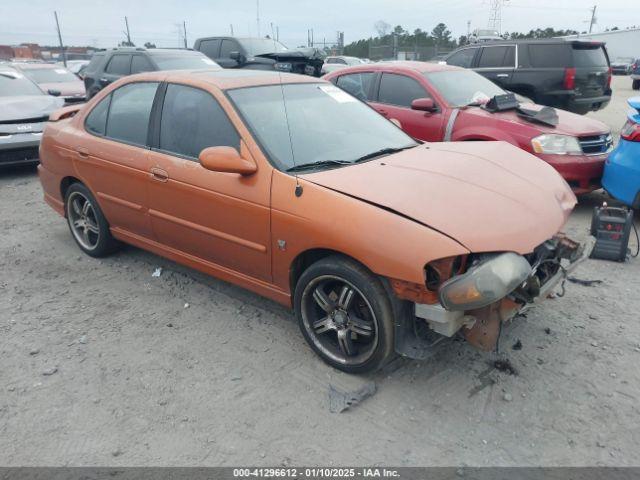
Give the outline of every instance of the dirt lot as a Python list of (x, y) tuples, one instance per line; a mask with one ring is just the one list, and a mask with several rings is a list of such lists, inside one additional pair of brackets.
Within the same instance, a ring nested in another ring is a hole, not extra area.
[[(291, 465), (308, 464), (473, 465), (640, 465), (640, 401), (640, 302), (637, 285), (640, 272), (640, 259), (621, 264), (588, 260), (575, 276), (604, 282), (592, 288), (568, 283), (566, 296), (543, 303), (506, 328), (501, 348), (519, 372), (517, 376), (499, 372), (491, 367), (492, 355), (482, 354), (462, 342), (453, 342), (427, 362), (398, 361), (385, 372), (368, 377), (347, 376), (324, 365), (305, 344), (290, 312), (271, 302), (132, 247), (100, 261), (83, 255), (72, 241), (65, 222), (44, 204), (34, 169), (2, 172), (0, 181), (0, 465)], [(378, 393), (352, 409), (339, 414), (329, 412), (328, 386), (351, 390), (375, 380)], [(632, 94), (628, 78), (615, 77), (615, 101), (606, 111), (594, 114), (618, 130), (623, 122), (624, 100)], [(603, 199), (598, 194), (583, 198), (567, 229), (578, 238), (586, 238), (591, 208)], [(160, 277), (151, 276), (157, 266), (163, 269)], [(523, 348), (512, 349), (519, 339)]]

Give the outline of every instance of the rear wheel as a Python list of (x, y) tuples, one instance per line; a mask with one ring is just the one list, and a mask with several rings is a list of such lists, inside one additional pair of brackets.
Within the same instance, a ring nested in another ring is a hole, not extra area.
[(394, 352), (393, 331), (394, 327), (393, 314), (389, 298), (380, 280), (363, 266), (345, 257), (331, 256), (314, 263), (301, 276), (295, 289), (294, 302), (296, 315), (303, 335), (313, 350), (329, 365), (349, 373), (362, 373), (379, 369), (392, 357)]
[(632, 89), (635, 90), (640, 90), (640, 79), (634, 79), (632, 82)]
[(79, 183), (74, 183), (68, 189), (65, 196), (65, 208), (68, 224), (73, 237), (80, 248), (87, 254), (94, 257), (103, 257), (113, 252), (117, 247), (117, 242), (111, 235), (108, 223), (97, 202), (89, 190), (83, 185)]

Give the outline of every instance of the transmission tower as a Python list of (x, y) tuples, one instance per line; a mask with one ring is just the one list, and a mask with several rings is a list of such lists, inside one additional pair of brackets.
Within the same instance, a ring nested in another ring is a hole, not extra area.
[(488, 28), (497, 31), (501, 34), (501, 14), (502, 8), (508, 0), (489, 0), (490, 7), (490, 11), (488, 24)]

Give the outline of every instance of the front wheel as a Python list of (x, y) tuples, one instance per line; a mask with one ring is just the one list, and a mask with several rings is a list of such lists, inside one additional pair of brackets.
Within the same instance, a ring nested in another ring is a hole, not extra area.
[(363, 266), (345, 257), (331, 256), (314, 263), (301, 276), (295, 289), (294, 304), (297, 319), (303, 335), (313, 350), (329, 365), (349, 373), (362, 373), (377, 370), (390, 360), (394, 353), (394, 326), (393, 313), (390, 300), (380, 280)]

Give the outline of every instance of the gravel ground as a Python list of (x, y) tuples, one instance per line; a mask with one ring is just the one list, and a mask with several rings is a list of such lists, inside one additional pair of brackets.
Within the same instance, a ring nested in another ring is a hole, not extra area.
[[(624, 264), (589, 260), (575, 274), (582, 279), (602, 280), (602, 284), (590, 287), (567, 283), (566, 295), (540, 304), (505, 329), (501, 351), (519, 371), (515, 376), (493, 369), (494, 354), (479, 353), (463, 342), (451, 342), (427, 362), (398, 360), (383, 372), (365, 377), (347, 376), (324, 365), (305, 344), (289, 311), (257, 296), (137, 249), (129, 248), (100, 261), (83, 255), (72, 241), (65, 222), (44, 204), (34, 169), (6, 171), (0, 177), (0, 463), (6, 466), (35, 465), (311, 465), (315, 464), (525, 466), (639, 465), (640, 335), (640, 299), (636, 296), (640, 262), (634, 259)], [(353, 391), (374, 380), (378, 392), (358, 405), (340, 414), (329, 412), (329, 387)], [(623, 122), (624, 100), (631, 95), (629, 78), (615, 77), (615, 101), (603, 112), (594, 114), (619, 130)], [(604, 199), (599, 193), (582, 198), (566, 229), (577, 238), (586, 238), (591, 208)], [(151, 276), (157, 267), (163, 268), (160, 277)]]

